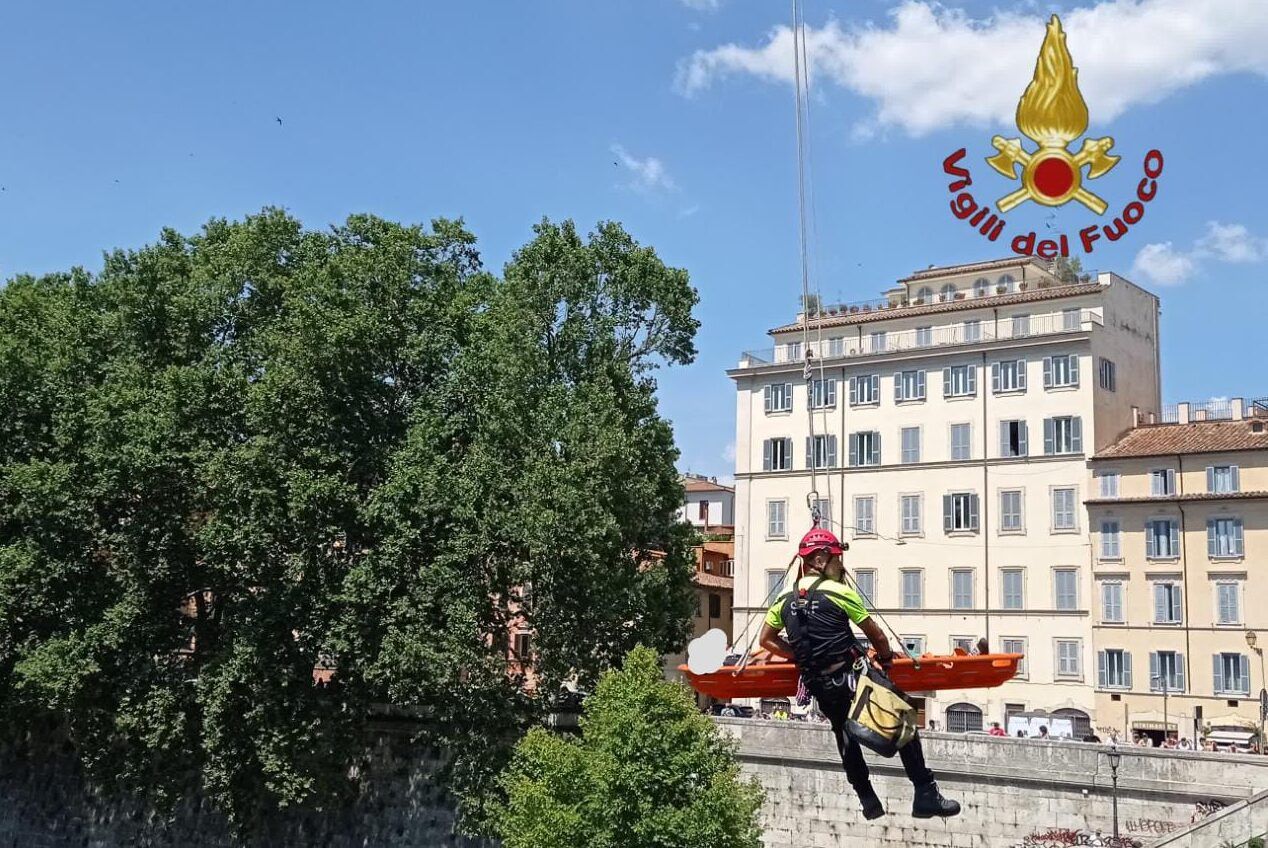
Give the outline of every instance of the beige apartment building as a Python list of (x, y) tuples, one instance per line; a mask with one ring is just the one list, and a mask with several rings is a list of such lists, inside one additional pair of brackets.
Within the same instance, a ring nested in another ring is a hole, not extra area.
[[(1148, 733), (1160, 741), (1164, 734), (1191, 738), (1210, 730), (1220, 742), (1247, 744), (1259, 723), (1259, 694), (1264, 685), (1262, 651), (1268, 639), (1268, 516), (1268, 400), (1251, 402), (1235, 399), (1198, 405), (1182, 404), (1163, 413), (1164, 424), (1149, 418), (1092, 458), (1094, 489), (1086, 503), (1093, 536), (1095, 594), (1093, 636), (1096, 653), (1096, 714), (1098, 726)], [(1245, 636), (1248, 630), (1265, 640), (1252, 647)]]
[[(927, 717), (952, 730), (974, 729), (1025, 710), (1065, 711), (1079, 729), (1089, 726), (1095, 708), (1092, 563), (1084, 500), (1088, 497), (1088, 458), (1133, 426), (1132, 409), (1159, 410), (1158, 298), (1113, 273), (1059, 278), (1042, 261), (1018, 258), (917, 271), (872, 303), (829, 307), (771, 331), (774, 348), (745, 354), (730, 375), (737, 387), (736, 530), (736, 630), (741, 632), (777, 592), (798, 539), (810, 526), (811, 463), (816, 466), (820, 510), (851, 547), (846, 563), (873, 605), (916, 652), (946, 653), (986, 637), (992, 650), (1024, 652), (1026, 659), (1019, 678), (998, 689), (931, 692), (921, 704)], [(811, 386), (803, 380), (807, 342), (815, 376)]]

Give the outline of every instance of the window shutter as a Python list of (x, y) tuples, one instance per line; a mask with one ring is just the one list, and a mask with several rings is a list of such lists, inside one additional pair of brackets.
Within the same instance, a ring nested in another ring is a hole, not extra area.
[(926, 396), (926, 373), (923, 369), (917, 372), (917, 385), (916, 390), (918, 399), (924, 399)]
[(999, 429), (1000, 437), (999, 456), (1006, 457), (1011, 455), (1010, 450), (1010, 431), (1011, 433), (1010, 423), (1006, 421), (1001, 421)]
[(1097, 652), (1098, 668), (1098, 688), (1104, 688), (1107, 686), (1107, 669), (1106, 652), (1102, 650)]
[(1206, 484), (1208, 492), (1215, 492), (1215, 470), (1213, 466), (1206, 466)]
[(1166, 479), (1166, 494), (1175, 494), (1177, 490), (1176, 491), (1175, 469), (1167, 469), (1165, 473)]
[(1233, 465), (1235, 466), (1231, 466), (1231, 492), (1240, 492), (1239, 471), (1239, 466)]
[(902, 372), (895, 372), (894, 377), (894, 393), (895, 401), (898, 402), (903, 400), (903, 385)]
[(1170, 545), (1169, 556), (1173, 557), (1178, 556), (1179, 548), (1178, 527), (1178, 523), (1174, 521), (1168, 521), (1169, 533), (1169, 539)]
[(1161, 687), (1162, 682), (1159, 678), (1159, 669), (1160, 667), (1159, 656), (1157, 652), (1150, 652), (1150, 682), (1149, 680), (1150, 691), (1161, 691)]
[(878, 432), (873, 432), (871, 441), (872, 445), (871, 450), (870, 463), (874, 465), (880, 464), (881, 446), (881, 434)]
[(943, 496), (944, 532), (951, 532), (953, 527), (952, 502), (952, 496), (948, 494)]
[(828, 406), (835, 407), (837, 399), (837, 382), (836, 378), (829, 378), (827, 381), (827, 395), (826, 402)]
[(1053, 383), (1053, 376), (1052, 357), (1043, 357), (1043, 370), (1044, 388), (1051, 388)]
[(806, 468), (815, 468), (813, 452), (813, 442), (812, 438), (808, 436), (805, 441), (806, 447)]
[(1023, 420), (1018, 422), (1019, 438), (1019, 456), (1028, 456), (1028, 451), (1027, 441), (1028, 435), (1028, 426), (1026, 421)]
[(969, 519), (969, 523), (970, 529), (975, 531), (979, 529), (979, 496), (976, 494), (972, 494), (969, 499), (970, 512)]
[(1181, 616), (1183, 588), (1177, 585), (1173, 587), (1170, 594), (1171, 602), (1171, 620), (1178, 622), (1182, 620)]
[(1152, 522), (1146, 521), (1144, 525), (1146, 544), (1146, 552), (1147, 558), (1153, 558), (1157, 556), (1155, 536), (1153, 530)]
[(1083, 449), (1082, 442), (1082, 427), (1081, 416), (1076, 416), (1071, 419), (1072, 441), (1072, 450), (1076, 453), (1081, 453)]
[(1132, 674), (1132, 656), (1130, 652), (1124, 651), (1123, 656), (1124, 679), (1123, 682), (1124, 686), (1129, 689), (1133, 687)]
[(772, 386), (768, 384), (769, 385), (764, 386), (764, 411), (768, 413), (772, 411)]
[(991, 364), (992, 384), (992, 391), (995, 393), (999, 393), (1001, 388), (1000, 363), (995, 362)]
[(1243, 555), (1243, 523), (1242, 519), (1234, 519), (1232, 523), (1232, 542), (1231, 551), (1233, 555), (1239, 556)]
[(768, 471), (772, 470), (772, 464), (773, 440), (767, 440), (763, 441), (763, 470)]
[(1250, 693), (1249, 666), (1249, 656), (1242, 655), (1239, 658), (1239, 692)]
[(977, 365), (969, 365), (967, 368), (967, 393), (970, 395), (976, 395), (976, 375)]
[(1218, 653), (1213, 655), (1213, 682), (1214, 687), (1213, 692), (1217, 694), (1227, 691), (1225, 679), (1223, 673), (1223, 669), (1222, 656)]
[(952, 369), (946, 366), (943, 370), (944, 393), (944, 397), (949, 397), (953, 394), (951, 378)]
[(836, 468), (837, 462), (837, 437), (833, 435), (826, 436), (827, 442), (827, 463), (828, 467)]
[(859, 449), (858, 451), (859, 434), (855, 433), (848, 436), (848, 460), (849, 466), (854, 467), (859, 464)]
[(871, 387), (871, 394), (870, 396), (872, 401), (879, 403), (879, 397), (880, 393), (879, 388), (879, 374), (875, 375), (871, 375), (870, 379)]
[(1183, 654), (1176, 653), (1175, 656), (1176, 688), (1180, 691), (1186, 691), (1185, 670), (1185, 659)]
[(1025, 360), (1017, 360), (1016, 369), (1017, 367), (1017, 386), (1020, 391), (1026, 391), (1027, 383), (1026, 368), (1027, 364)]
[[(1155, 606), (1155, 622), (1163, 622), (1167, 620), (1168, 606), (1168, 602), (1166, 588), (1163, 584), (1154, 584)], [(1151, 675), (1157, 672), (1151, 669)]]
[(1044, 449), (1045, 455), (1051, 455), (1055, 452), (1054, 429), (1054, 419), (1047, 417), (1044, 421)]
[(849, 403), (855, 406), (858, 402), (858, 377), (849, 377)]
[(1075, 386), (1079, 386), (1079, 358), (1076, 354), (1069, 357), (1069, 374), (1071, 385)]
[(784, 383), (784, 396), (783, 411), (791, 411), (793, 407), (793, 403), (792, 399), (793, 395), (792, 383)]
[(1215, 557), (1217, 553), (1216, 523), (1214, 519), (1208, 519), (1207, 524), (1208, 546), (1208, 557)]

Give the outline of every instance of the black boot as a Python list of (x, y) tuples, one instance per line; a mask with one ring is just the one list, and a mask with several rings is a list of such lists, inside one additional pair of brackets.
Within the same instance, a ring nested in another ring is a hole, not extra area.
[(959, 814), (960, 806), (958, 802), (946, 799), (941, 795), (935, 782), (930, 782), (916, 788), (913, 803), (912, 815), (916, 818), (949, 817)]
[(881, 801), (870, 786), (858, 792), (858, 796), (862, 804), (864, 818), (871, 821), (884, 815), (885, 811)]

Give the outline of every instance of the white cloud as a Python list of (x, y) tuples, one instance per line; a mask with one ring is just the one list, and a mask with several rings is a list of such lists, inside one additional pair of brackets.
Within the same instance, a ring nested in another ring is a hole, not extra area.
[(694, 204), (680, 210), (678, 214), (678, 218), (686, 218), (694, 216), (695, 214), (699, 212), (700, 208), (699, 204)]
[[(813, 78), (821, 78), (875, 102), (875, 113), (863, 121), (863, 133), (896, 126), (914, 137), (957, 124), (976, 126), (1012, 125), (1019, 97), (1030, 79), (1044, 32), (1045, 14), (1002, 12), (980, 20), (931, 0), (904, 0), (885, 23), (843, 27), (835, 20), (818, 29), (807, 27), (807, 49)], [(1091, 114), (1091, 132), (1134, 105), (1157, 102), (1173, 92), (1216, 75), (1243, 72), (1268, 76), (1268, 2), (1261, 0), (1106, 0), (1065, 13), (1062, 22)], [(750, 75), (771, 82), (793, 83), (792, 32), (786, 24), (769, 31), (764, 44), (751, 47), (732, 43), (697, 52), (679, 63), (675, 87), (685, 95), (695, 94), (728, 75)]]
[(723, 457), (726, 462), (733, 464), (736, 458), (736, 442), (733, 441), (728, 443), (723, 452)]
[(680, 0), (681, 3), (691, 9), (699, 11), (716, 11), (720, 6), (720, 0)]
[(1197, 266), (1193, 258), (1184, 252), (1175, 250), (1170, 242), (1148, 244), (1141, 248), (1134, 260), (1132, 268), (1133, 275), (1153, 284), (1165, 286), (1178, 285), (1187, 281), (1195, 271)]
[(620, 144), (613, 144), (610, 151), (618, 157), (618, 164), (632, 174), (626, 187), (642, 193), (649, 193), (657, 191), (674, 191), (676, 186), (661, 160), (655, 157), (648, 157), (641, 159), (632, 155)]
[(1254, 237), (1249, 232), (1245, 226), (1240, 224), (1222, 224), (1212, 220), (1208, 225), (1208, 233), (1196, 243), (1195, 253), (1204, 256), (1210, 256), (1222, 261), (1233, 263), (1246, 263), (1262, 261), (1268, 256), (1268, 240)]

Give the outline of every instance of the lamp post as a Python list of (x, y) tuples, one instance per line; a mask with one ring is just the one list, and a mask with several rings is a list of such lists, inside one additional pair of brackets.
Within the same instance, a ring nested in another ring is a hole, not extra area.
[(1164, 744), (1169, 737), (1168, 697), (1169, 689), (1169, 684), (1167, 675), (1160, 674), (1151, 678), (1151, 681), (1157, 681), (1162, 692), (1164, 702), (1163, 706), (1164, 718), (1163, 726)]
[(1116, 741), (1111, 741), (1110, 750), (1106, 753), (1111, 771), (1112, 781), (1112, 820), (1113, 836), (1116, 844), (1119, 838), (1118, 804), (1117, 789), (1117, 772), (1122, 756), (1118, 749)]
[(1264, 649), (1257, 646), (1257, 633), (1253, 630), (1247, 630), (1245, 636), (1248, 646), (1259, 656), (1261, 668), (1261, 683), (1259, 721), (1259, 743), (1261, 755), (1265, 750), (1265, 714), (1268, 710), (1268, 679), (1264, 675)]

